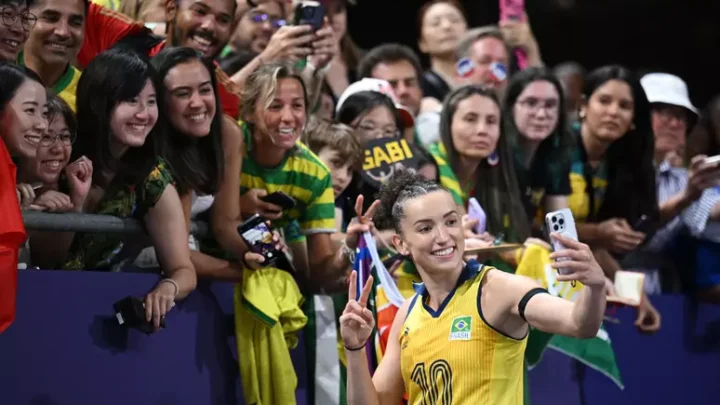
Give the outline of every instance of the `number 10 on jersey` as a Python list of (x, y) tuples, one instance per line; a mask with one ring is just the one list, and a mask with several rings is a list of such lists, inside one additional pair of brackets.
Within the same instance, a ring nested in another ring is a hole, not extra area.
[(447, 361), (440, 359), (431, 363), (429, 367), (426, 367), (425, 363), (417, 363), (414, 367), (411, 376), (411, 380), (419, 386), (423, 394), (423, 404), (430, 405), (451, 405), (453, 397), (452, 380), (452, 371)]

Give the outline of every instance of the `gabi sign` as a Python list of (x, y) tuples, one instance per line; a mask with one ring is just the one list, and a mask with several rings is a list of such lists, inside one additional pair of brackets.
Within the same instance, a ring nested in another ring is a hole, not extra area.
[(415, 146), (411, 145), (404, 139), (390, 138), (383, 138), (370, 141), (366, 144), (364, 154), (363, 170), (362, 174), (365, 180), (374, 186), (378, 187), (397, 170), (404, 168), (418, 170), (421, 156)]

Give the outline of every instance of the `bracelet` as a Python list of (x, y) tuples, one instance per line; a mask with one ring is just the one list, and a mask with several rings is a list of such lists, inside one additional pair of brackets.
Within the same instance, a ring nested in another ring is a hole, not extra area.
[(350, 348), (344, 345), (344, 348), (348, 351), (358, 351), (365, 348), (367, 341), (360, 346), (361, 347), (354, 348)]
[(349, 260), (351, 264), (355, 263), (356, 256), (356, 252), (352, 249), (347, 246), (346, 239), (343, 239), (340, 247), (342, 251), (342, 252)]
[(160, 280), (159, 284), (164, 282), (171, 283), (175, 288), (175, 292), (174, 297), (178, 297), (177, 296), (179, 292), (179, 287), (176, 281), (173, 280), (169, 278), (165, 278), (161, 280)]

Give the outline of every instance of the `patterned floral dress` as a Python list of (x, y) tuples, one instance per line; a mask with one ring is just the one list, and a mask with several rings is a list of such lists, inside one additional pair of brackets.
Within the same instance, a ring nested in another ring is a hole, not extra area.
[[(145, 180), (136, 186), (130, 185), (120, 185), (110, 188), (98, 205), (95, 214), (110, 215), (118, 217), (134, 218), (142, 221), (150, 208), (154, 207), (167, 187), (175, 182), (167, 162), (159, 158), (157, 164)], [(121, 254), (129, 241), (134, 239), (129, 235), (114, 233), (78, 233), (75, 237), (69, 255), (69, 259), (62, 267), (67, 270), (93, 270), (118, 271), (126, 265), (132, 263), (135, 257)]]

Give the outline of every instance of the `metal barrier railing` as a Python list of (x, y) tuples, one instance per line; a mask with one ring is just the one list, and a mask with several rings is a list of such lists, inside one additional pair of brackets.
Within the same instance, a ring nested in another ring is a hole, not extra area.
[[(33, 211), (23, 211), (23, 218), (26, 229), (30, 230), (60, 232), (69, 232), (137, 234), (146, 233), (140, 221), (130, 218), (123, 218), (107, 215), (82, 214), (78, 213), (49, 213)], [(190, 233), (199, 237), (204, 237), (210, 235), (210, 230), (207, 222), (197, 221), (192, 221), (190, 228)]]

